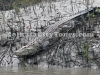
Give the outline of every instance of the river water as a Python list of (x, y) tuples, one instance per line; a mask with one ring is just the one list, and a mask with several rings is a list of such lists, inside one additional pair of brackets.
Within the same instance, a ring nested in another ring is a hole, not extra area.
[(100, 75), (100, 70), (90, 69), (85, 69), (87, 68), (83, 69), (79, 68), (81, 69), (66, 69), (62, 68), (64, 69), (60, 68), (59, 69), (55, 68), (50, 68), (46, 69), (48, 68), (44, 68), (30, 67), (20, 67), (16, 68), (10, 67), (1, 67), (0, 70), (0, 75)]

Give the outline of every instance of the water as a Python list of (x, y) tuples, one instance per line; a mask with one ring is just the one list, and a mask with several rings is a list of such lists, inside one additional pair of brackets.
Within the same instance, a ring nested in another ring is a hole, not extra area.
[(49, 69), (45, 68), (31, 67), (17, 67), (19, 68), (8, 67), (4, 68), (6, 67), (1, 67), (0, 70), (0, 75), (100, 75), (100, 70), (88, 69), (81, 69), (83, 68), (77, 69), (66, 69), (62, 68), (64, 69), (60, 68), (59, 69), (57, 68), (47, 68)]

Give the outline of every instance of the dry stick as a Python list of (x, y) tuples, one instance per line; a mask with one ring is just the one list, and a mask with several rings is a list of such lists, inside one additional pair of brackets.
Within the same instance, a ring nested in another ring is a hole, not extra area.
[[(72, 41), (72, 45), (78, 49), (80, 48), (77, 47), (77, 43), (74, 41)], [(71, 61), (75, 64), (72, 66), (76, 66), (77, 62), (76, 59), (77, 61), (77, 55), (74, 57), (76, 57), (75, 61)], [(79, 49), (78, 52), (80, 52)]]
[[(76, 58), (77, 54), (75, 57), (76, 59), (74, 60), (72, 60), (72, 61), (74, 65), (73, 66), (77, 65), (76, 64), (76, 62), (77, 58)], [(72, 44), (76, 49), (75, 50), (77, 51), (76, 45), (77, 44), (72, 42)]]
[[(67, 44), (63, 45), (63, 49), (62, 47), (63, 53), (62, 52), (63, 56), (62, 60), (63, 58), (63, 62), (67, 63), (66, 62), (66, 60), (65, 51), (66, 51), (64, 47), (67, 46), (65, 45)], [(63, 43), (65, 43), (65, 37), (63, 40)]]
[(69, 42), (69, 47), (67, 52), (68, 56), (67, 58), (68, 62), (68, 67), (71, 67), (70, 60), (71, 62), (71, 52), (72, 48), (71, 50), (72, 44), (73, 43)]
[(22, 17), (23, 29), (23, 33), (25, 33), (25, 21)]
[(1, 28), (2, 30), (0, 31), (3, 31), (2, 22), (1, 23), (2, 19), (2, 16), (0, 16), (0, 22)]
[(9, 50), (8, 48), (7, 51), (6, 49), (2, 55), (1, 54), (0, 60), (0, 64), (1, 64), (3, 59), (5, 56), (5, 55)]
[(3, 12), (2, 10), (1, 14), (2, 12), (3, 21), (4, 29), (3, 29), (5, 32), (5, 11)]
[(37, 31), (38, 25), (38, 17), (36, 12), (35, 9), (34, 4), (33, 6), (33, 10), (35, 15), (37, 19), (36, 31), (36, 36), (38, 36), (38, 29)]
[[(49, 62), (51, 60), (52, 62), (52, 58), (53, 60), (57, 52), (58, 46), (58, 42), (55, 48), (55, 45), (52, 45), (52, 49), (49, 50), (47, 54), (49, 54), (47, 61)], [(50, 54), (54, 53), (53, 54), (53, 55)], [(52, 64), (51, 62), (50, 64)], [(50, 46), (50, 48), (51, 48), (51, 47)], [(54, 50), (54, 51), (53, 52), (53, 50)]]

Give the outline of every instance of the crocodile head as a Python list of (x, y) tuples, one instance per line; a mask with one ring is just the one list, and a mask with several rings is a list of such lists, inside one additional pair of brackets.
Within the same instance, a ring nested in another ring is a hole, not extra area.
[(33, 44), (28, 45), (24, 46), (16, 51), (13, 52), (13, 54), (19, 56), (23, 56), (35, 53), (37, 51), (37, 47)]

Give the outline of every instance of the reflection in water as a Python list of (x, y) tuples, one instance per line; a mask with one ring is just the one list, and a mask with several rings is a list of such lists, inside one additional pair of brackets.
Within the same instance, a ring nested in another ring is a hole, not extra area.
[(0, 75), (82, 75), (80, 74), (85, 75), (100, 75), (100, 70), (89, 69), (83, 68), (85, 69), (66, 69), (62, 68), (64, 69), (60, 68), (58, 69), (56, 68), (47, 68), (49, 69), (45, 68), (31, 67), (15, 67), (17, 68), (13, 67), (15, 68), (11, 67), (8, 67), (4, 68), (6, 67), (1, 67), (0, 70)]

